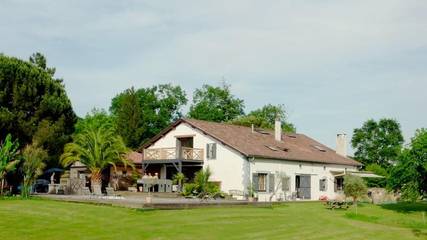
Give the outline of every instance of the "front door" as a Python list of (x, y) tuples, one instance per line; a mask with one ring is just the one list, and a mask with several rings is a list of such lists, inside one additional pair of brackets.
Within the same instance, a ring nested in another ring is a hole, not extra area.
[(296, 185), (297, 197), (303, 199), (311, 199), (311, 176), (309, 175), (297, 175), (296, 178)]

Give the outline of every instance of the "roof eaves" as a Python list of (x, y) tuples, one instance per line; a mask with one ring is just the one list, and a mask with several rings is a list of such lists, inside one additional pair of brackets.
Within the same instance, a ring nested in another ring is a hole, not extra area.
[(354, 163), (354, 164), (338, 162), (330, 162), (318, 161), (302, 159), (290, 158), (281, 158), (268, 156), (262, 155), (249, 155), (248, 157), (264, 159), (280, 160), (295, 161), (305, 162), (323, 164), (333, 164), (351, 166), (361, 166), (362, 164), (356, 161), (358, 164)]

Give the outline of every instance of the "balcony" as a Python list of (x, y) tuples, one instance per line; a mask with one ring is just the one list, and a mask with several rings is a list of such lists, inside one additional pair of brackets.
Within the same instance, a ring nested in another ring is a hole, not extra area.
[(199, 161), (203, 161), (204, 153), (203, 149), (194, 148), (182, 147), (181, 149), (173, 148), (159, 148), (145, 149), (144, 152), (144, 160), (186, 160)]

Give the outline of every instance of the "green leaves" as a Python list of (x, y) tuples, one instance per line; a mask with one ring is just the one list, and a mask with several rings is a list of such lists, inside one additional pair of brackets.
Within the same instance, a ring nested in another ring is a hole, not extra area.
[(200, 89), (196, 89), (193, 95), (193, 102), (191, 106), (188, 115), (191, 118), (210, 121), (219, 122), (227, 122), (232, 120), (239, 116), (244, 115), (244, 101), (232, 95), (230, 90), (230, 86), (224, 83), (222, 87), (214, 87), (209, 85), (205, 85)]
[(12, 138), (11, 134), (8, 134), (3, 142), (1, 143), (0, 148), (0, 179), (4, 179), (3, 178), (7, 172), (9, 172), (14, 171), (16, 167), (19, 162), (16, 158), (18, 154), (18, 150), (19, 144), (16, 140), (12, 142)]
[[(75, 122), (76, 117), (72, 109), (70, 101), (67, 96), (64, 87), (59, 80), (53, 77), (55, 70), (47, 67), (45, 57), (39, 53), (32, 56), (29, 62), (6, 56), (0, 54), (0, 139), (4, 138), (8, 133), (19, 139), (22, 145), (24, 146), (34, 141), (34, 136), (44, 132), (51, 136), (43, 141), (42, 145), (49, 153), (51, 166), (57, 165), (57, 160), (62, 150), (65, 143), (70, 140), (70, 136), (74, 130), (73, 126)], [(44, 138), (38, 137), (37, 142)], [(49, 131), (51, 126), (53, 130)]]
[(400, 128), (400, 124), (395, 120), (391, 119), (382, 119), (378, 122), (371, 119), (365, 122), (361, 128), (354, 129), (352, 140), (352, 147), (356, 150), (354, 155), (356, 159), (366, 165), (373, 164), (377, 164), (385, 168), (390, 167), (396, 160), (401, 150), (404, 141), (402, 133)]
[(412, 201), (414, 195), (415, 197), (414, 188), (419, 194), (427, 193), (427, 130), (423, 128), (417, 130), (414, 137), (412, 138), (410, 146), (402, 151), (395, 166), (391, 169), (390, 176), (388, 180), (388, 188), (397, 190), (400, 189), (405, 190), (407, 199)]
[(133, 88), (127, 90), (117, 95), (112, 101), (110, 109), (116, 121), (117, 127), (117, 133), (121, 135), (128, 147), (136, 149), (143, 143), (158, 133), (166, 127), (172, 122), (182, 116), (181, 109), (187, 102), (186, 93), (178, 86), (174, 86), (170, 84), (165, 84), (146, 88), (141, 88), (136, 90)]
[(29, 197), (30, 193), (30, 189), (36, 180), (38, 176), (42, 175), (44, 167), (46, 166), (45, 161), (48, 157), (48, 153), (44, 149), (40, 147), (35, 144), (30, 144), (32, 145), (27, 145), (24, 149), (22, 153), (22, 157), (24, 160), (22, 167), (22, 171), (24, 176), (22, 195), (24, 197)]
[(367, 187), (365, 183), (362, 178), (357, 176), (351, 175), (345, 175), (344, 180), (344, 195), (352, 197), (356, 202), (357, 198), (361, 197), (366, 194), (367, 194)]
[(3, 195), (3, 188), (5, 180), (5, 175), (9, 172), (13, 172), (20, 161), (16, 159), (18, 154), (19, 143), (15, 140), (16, 141), (12, 141), (12, 137), (11, 134), (8, 134), (5, 139), (0, 145), (0, 179), (1, 183), (0, 190), (0, 195)]
[(113, 129), (109, 128), (104, 125), (97, 126), (93, 125), (88, 125), (88, 127), (73, 137), (73, 142), (65, 145), (64, 152), (61, 156), (60, 160), (63, 165), (67, 166), (77, 161), (79, 161), (87, 166), (89, 170), (95, 172), (103, 169), (110, 165), (115, 167), (116, 163), (133, 166), (133, 165), (126, 157), (129, 151), (126, 147), (121, 137), (116, 135)]
[(256, 128), (270, 129), (274, 129), (274, 125), (277, 116), (281, 121), (283, 131), (288, 132), (297, 132), (293, 124), (287, 121), (287, 114), (284, 105), (279, 105), (275, 106), (275, 105), (268, 104), (260, 108), (255, 110), (244, 116), (239, 117), (231, 121), (232, 124), (240, 125), (249, 127), (253, 124)]

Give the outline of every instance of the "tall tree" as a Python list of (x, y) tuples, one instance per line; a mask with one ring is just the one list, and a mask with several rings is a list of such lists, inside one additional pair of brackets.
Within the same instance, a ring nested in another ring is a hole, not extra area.
[(33, 54), (32, 54), (29, 59), (29, 62), (36, 66), (40, 68), (51, 75), (53, 77), (56, 71), (56, 68), (47, 66), (47, 61), (44, 55), (38, 52)]
[[(137, 148), (144, 142), (158, 133), (172, 122), (182, 116), (181, 109), (187, 102), (186, 93), (178, 86), (174, 86), (170, 84), (165, 84), (147, 88), (141, 88), (136, 91), (129, 89), (117, 95), (112, 101), (110, 110), (115, 117), (118, 124), (123, 127), (118, 128), (118, 133), (124, 137), (129, 147), (133, 148)], [(134, 104), (137, 99), (138, 104)]]
[(68, 166), (74, 162), (79, 161), (85, 165), (91, 173), (91, 183), (92, 191), (96, 194), (101, 194), (102, 174), (102, 170), (110, 166), (115, 167), (117, 163), (121, 163), (125, 165), (133, 165), (126, 157), (128, 151), (121, 137), (116, 134), (112, 129), (104, 126), (98, 126), (90, 125), (80, 133), (73, 136), (73, 142), (65, 145), (64, 152), (61, 156), (61, 161), (64, 166)]
[(366, 166), (370, 164), (377, 164), (385, 168), (390, 167), (396, 160), (402, 148), (404, 140), (401, 132), (400, 125), (396, 120), (390, 119), (381, 119), (377, 122), (371, 119), (365, 122), (361, 128), (354, 129), (352, 140), (352, 147), (356, 150), (354, 155), (356, 159), (362, 162)]
[(4, 187), (6, 174), (15, 170), (17, 165), (20, 161), (17, 159), (19, 143), (15, 140), (16, 141), (12, 141), (12, 138), (10, 134), (8, 134), (5, 139), (0, 145), (0, 179), (1, 183), (0, 190), (0, 195), (3, 195), (3, 189)]
[(188, 115), (191, 118), (210, 121), (219, 122), (227, 122), (232, 120), (244, 114), (244, 101), (235, 97), (230, 90), (230, 86), (225, 83), (222, 86), (216, 87), (208, 85), (203, 85), (202, 89), (196, 89), (193, 95), (193, 102), (191, 106)]
[(280, 119), (282, 123), (282, 127), (283, 131), (288, 132), (296, 132), (295, 126), (287, 120), (287, 113), (285, 109), (284, 105), (277, 105), (267, 104), (261, 108), (252, 111), (248, 114), (237, 118), (231, 121), (232, 124), (240, 125), (249, 127), (253, 125), (258, 128), (270, 129), (274, 129), (274, 125), (276, 118)]
[(415, 135), (411, 140), (410, 146), (402, 151), (401, 155), (399, 156), (397, 164), (392, 167), (389, 179), (388, 180), (388, 187), (395, 190), (402, 190), (404, 196), (415, 196), (427, 193), (427, 129), (417, 129)]
[(22, 153), (22, 157), (24, 161), (22, 166), (23, 180), (23, 186), (22, 190), (21, 195), (25, 198), (29, 197), (31, 190), (31, 188), (38, 176), (40, 176), (43, 172), (44, 167), (46, 166), (44, 161), (48, 158), (48, 153), (43, 149), (38, 146), (35, 142), (34, 144), (28, 145), (24, 149)]
[(32, 142), (35, 135), (39, 136), (37, 140), (47, 150), (49, 154), (50, 165), (56, 165), (58, 157), (62, 151), (64, 144), (70, 140), (76, 118), (71, 105), (61, 81), (53, 78), (54, 70), (46, 67), (46, 59), (39, 53), (29, 62), (10, 57), (4, 55), (0, 55), (0, 139), (3, 139), (9, 132), (18, 139), (22, 147)]
[(133, 87), (127, 90), (123, 93), (120, 105), (116, 110), (116, 118), (117, 130), (119, 134), (123, 137), (125, 144), (131, 148), (138, 148), (140, 145), (142, 140), (141, 138), (145, 130), (142, 127), (144, 123), (143, 120), (142, 109), (140, 105), (139, 99)]

